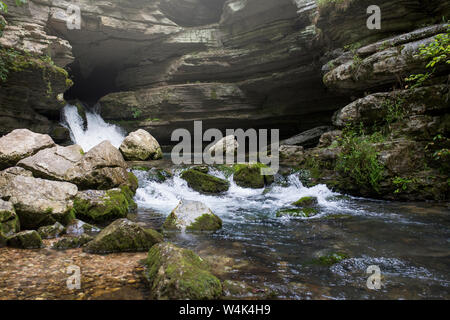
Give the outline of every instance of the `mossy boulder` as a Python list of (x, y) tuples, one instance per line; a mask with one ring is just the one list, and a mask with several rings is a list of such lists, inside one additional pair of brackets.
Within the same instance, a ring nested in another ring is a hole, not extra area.
[(222, 220), (211, 211), (206, 205), (201, 202), (195, 201), (182, 200), (178, 205), (171, 213), (163, 224), (163, 228), (167, 230), (175, 230), (198, 231), (214, 231), (219, 230), (222, 226)]
[(255, 188), (257, 189), (264, 188), (265, 185), (271, 185), (274, 181), (274, 175), (262, 175), (262, 169), (270, 169), (269, 167), (263, 164), (259, 163), (254, 163), (252, 164), (238, 164), (234, 166), (234, 174), (233, 179), (235, 183), (239, 186), (246, 188)]
[(12, 236), (8, 238), (7, 243), (8, 246), (16, 248), (29, 249), (34, 249), (43, 247), (43, 245), (42, 240), (38, 232), (34, 230), (27, 230), (29, 231), (24, 231), (17, 233)]
[(152, 229), (145, 229), (137, 224), (126, 219), (120, 219), (113, 222), (99, 233), (95, 239), (87, 244), (83, 249), (85, 252), (93, 253), (129, 252), (127, 251), (135, 252), (148, 250), (155, 244), (163, 241), (163, 235)]
[(218, 178), (208, 174), (204, 173), (197, 169), (190, 169), (185, 171), (181, 174), (181, 178), (187, 181), (189, 187), (199, 192), (210, 194), (217, 194), (228, 191), (230, 185), (228, 181), (223, 179)]
[(70, 237), (68, 237), (64, 238), (53, 244), (52, 248), (56, 250), (65, 250), (70, 249), (79, 248), (83, 246), (94, 239), (95, 238), (91, 236), (86, 234), (81, 234), (80, 236)]
[(294, 217), (299, 217), (306, 218), (311, 217), (317, 214), (318, 210), (314, 208), (298, 208), (294, 209), (282, 209), (278, 211), (277, 210), (276, 216), (279, 217), (287, 216)]
[(161, 148), (157, 140), (148, 132), (142, 129), (140, 129), (129, 134), (122, 143), (119, 149), (122, 153), (125, 159), (131, 161), (139, 161), (154, 160), (161, 159), (163, 156)]
[(0, 199), (0, 234), (3, 234), (5, 236), (9, 236), (15, 233), (20, 231), (20, 224), (18, 216), (17, 216), (12, 203), (4, 201)]
[(54, 223), (56, 224), (41, 227), (37, 230), (42, 239), (51, 239), (56, 238), (63, 234), (66, 230), (66, 229), (63, 225), (58, 222)]
[(74, 201), (74, 211), (77, 218), (91, 222), (98, 223), (111, 221), (120, 218), (125, 218), (130, 210), (136, 209), (136, 205), (133, 199), (131, 190), (126, 186), (108, 190), (93, 190), (79, 191)]
[(302, 198), (291, 204), (297, 207), (312, 207), (318, 204), (318, 201), (316, 197), (311, 196), (302, 197)]
[(170, 243), (162, 243), (156, 245), (150, 249), (146, 262), (146, 270), (144, 275), (150, 287), (152, 298), (162, 300), (170, 299), (177, 300), (185, 299), (196, 300), (218, 299), (221, 296), (222, 288), (220, 280), (210, 273), (209, 266), (206, 262), (192, 251), (180, 248)]

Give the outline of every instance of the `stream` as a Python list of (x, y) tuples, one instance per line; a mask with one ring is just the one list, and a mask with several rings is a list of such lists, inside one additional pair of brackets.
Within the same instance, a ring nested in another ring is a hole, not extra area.
[[(264, 189), (244, 189), (234, 183), (232, 177), (211, 167), (209, 174), (230, 180), (230, 189), (221, 196), (203, 195), (189, 188), (179, 175), (181, 170), (171, 166), (170, 155), (164, 154), (163, 166), (172, 169), (174, 175), (163, 182), (153, 181), (146, 171), (133, 170), (139, 180), (139, 186), (135, 198), (138, 205), (138, 212), (129, 218), (149, 227), (160, 229), (165, 219), (182, 199), (201, 201), (223, 220), (223, 229), (214, 233), (165, 233), (166, 240), (193, 250), (202, 257), (210, 261), (221, 280), (243, 281), (260, 292), (264, 291), (268, 297), (284, 299), (450, 299), (450, 210), (447, 203), (406, 203), (381, 201), (345, 196), (331, 191), (324, 184), (308, 188), (302, 185), (298, 172), (278, 177), (271, 187)], [(88, 130), (83, 130), (81, 119), (74, 106), (67, 106), (64, 113), (65, 125), (70, 128), (73, 141), (81, 145), (85, 151), (107, 138), (115, 145), (119, 145), (124, 136), (120, 128), (105, 123), (97, 113), (87, 112)], [(291, 203), (305, 196), (315, 196), (318, 200), (319, 214), (310, 218), (276, 217), (276, 211), (282, 208), (289, 208)], [(371, 275), (365, 272), (370, 265), (379, 267), (381, 274), (381, 288), (373, 291), (367, 287), (367, 279)], [(317, 263), (318, 257), (334, 253), (345, 254), (344, 259), (330, 266)]]

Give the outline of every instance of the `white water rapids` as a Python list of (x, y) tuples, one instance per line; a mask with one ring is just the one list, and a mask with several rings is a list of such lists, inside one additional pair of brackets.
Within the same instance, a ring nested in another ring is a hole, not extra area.
[(110, 141), (112, 145), (118, 148), (125, 138), (125, 132), (119, 127), (115, 125), (106, 123), (96, 111), (92, 112), (86, 110), (87, 127), (85, 131), (82, 118), (79, 114), (76, 106), (70, 105), (66, 105), (63, 110), (62, 117), (63, 115), (63, 120), (62, 124), (70, 130), (71, 140), (82, 147), (85, 153), (98, 144), (106, 140)]

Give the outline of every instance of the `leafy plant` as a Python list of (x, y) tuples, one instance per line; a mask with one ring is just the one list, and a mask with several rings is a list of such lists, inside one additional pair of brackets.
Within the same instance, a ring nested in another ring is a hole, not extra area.
[(132, 107), (131, 109), (133, 118), (135, 119), (139, 118), (142, 114), (142, 110), (139, 109), (135, 107)]
[(425, 82), (429, 80), (436, 71), (436, 66), (442, 64), (450, 64), (450, 26), (448, 30), (447, 28), (447, 33), (438, 34), (435, 38), (430, 44), (426, 45), (422, 45), (419, 49), (419, 54), (415, 57), (421, 57), (428, 62), (426, 66), (427, 69), (431, 69), (431, 71), (423, 74), (414, 74), (404, 80), (411, 83), (413, 88), (422, 86)]
[(395, 193), (399, 193), (408, 189), (408, 185), (413, 182), (413, 179), (402, 178), (400, 177), (395, 177), (392, 182), (393, 182), (393, 184), (397, 186), (397, 189), (393, 192)]
[(380, 134), (367, 135), (361, 131), (361, 127), (357, 129), (353, 127), (349, 126), (345, 129), (341, 139), (342, 151), (338, 157), (336, 164), (336, 169), (340, 172), (350, 177), (360, 186), (370, 185), (376, 192), (379, 192), (379, 183), (383, 176), (384, 167), (378, 160), (378, 153), (373, 143), (381, 142), (383, 138)]

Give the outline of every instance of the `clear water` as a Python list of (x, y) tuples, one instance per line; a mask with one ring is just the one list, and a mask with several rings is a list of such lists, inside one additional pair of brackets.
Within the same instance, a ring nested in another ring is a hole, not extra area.
[(117, 126), (112, 124), (106, 123), (98, 113), (94, 110), (93, 112), (86, 110), (87, 126), (85, 130), (82, 117), (78, 114), (77, 107), (72, 105), (67, 105), (63, 108), (62, 115), (63, 119), (62, 124), (70, 130), (70, 135), (72, 142), (80, 145), (85, 152), (89, 151), (93, 147), (106, 140), (110, 140), (111, 144), (118, 148), (125, 138), (125, 134), (124, 130)]
[[(231, 189), (221, 196), (203, 195), (189, 188), (177, 173), (173, 178), (161, 183), (150, 181), (144, 171), (135, 171), (141, 184), (135, 197), (140, 209), (135, 219), (150, 227), (159, 228), (167, 216), (176, 206), (180, 199), (201, 201), (210, 207), (224, 222), (222, 230), (212, 234), (172, 233), (167, 236), (168, 240), (190, 249), (220, 265), (222, 260), (228, 270), (220, 274), (221, 279), (244, 281), (258, 289), (267, 288), (276, 293), (277, 298), (298, 299), (401, 299), (450, 298), (450, 212), (448, 204), (404, 203), (395, 203), (348, 197), (344, 199), (323, 185), (305, 188), (295, 174), (288, 176), (285, 182), (276, 184), (270, 189), (244, 189), (235, 185), (230, 176)], [(278, 209), (286, 207), (303, 196), (317, 196), (321, 213), (311, 218), (277, 218), (275, 214)], [(367, 277), (366, 270), (369, 265), (378, 265), (382, 272), (381, 290), (369, 290), (366, 285)], [(331, 266), (325, 266), (315, 263), (317, 256), (323, 253), (344, 252), (348, 258)], [(225, 178), (221, 172), (213, 171), (214, 175)]]

